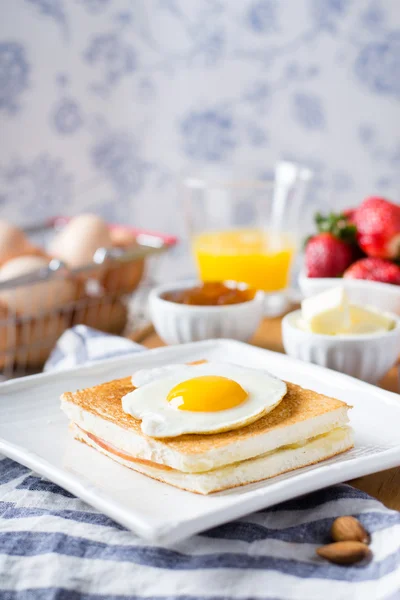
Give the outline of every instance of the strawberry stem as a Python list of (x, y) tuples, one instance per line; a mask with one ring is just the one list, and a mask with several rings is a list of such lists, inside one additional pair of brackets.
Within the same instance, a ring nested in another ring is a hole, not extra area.
[(350, 244), (355, 243), (357, 230), (355, 225), (349, 222), (348, 217), (342, 213), (337, 214), (332, 212), (325, 216), (320, 213), (315, 213), (315, 222), (319, 233), (330, 233), (339, 239)]

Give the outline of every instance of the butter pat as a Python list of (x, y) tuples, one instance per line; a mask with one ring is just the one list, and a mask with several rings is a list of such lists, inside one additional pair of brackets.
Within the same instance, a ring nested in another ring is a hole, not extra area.
[(347, 296), (343, 287), (335, 287), (313, 297), (303, 300), (301, 307), (301, 317), (297, 322), (297, 326), (304, 331), (327, 335), (352, 335), (381, 333), (391, 330), (395, 325), (394, 319), (389, 315), (379, 311), (373, 307), (350, 304)]
[(357, 305), (350, 305), (350, 317), (351, 323), (349, 328), (342, 333), (354, 334), (367, 333), (377, 333), (391, 330), (395, 324), (394, 320), (388, 315), (378, 311), (371, 307), (364, 307)]
[(350, 306), (347, 296), (343, 287), (335, 287), (313, 297), (308, 298), (302, 301), (301, 308), (302, 318), (308, 325), (311, 332), (321, 334), (330, 335), (334, 335), (340, 332), (348, 331), (351, 325)]

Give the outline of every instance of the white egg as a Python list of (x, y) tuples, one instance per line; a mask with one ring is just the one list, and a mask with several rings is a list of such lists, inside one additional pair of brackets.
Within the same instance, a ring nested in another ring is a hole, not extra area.
[[(61, 307), (75, 299), (76, 291), (76, 283), (69, 279), (54, 278), (34, 283), (7, 288), (0, 291), (0, 300), (4, 302), (10, 309), (22, 315), (33, 315), (50, 310), (56, 307)], [(49, 263), (48, 259), (37, 256), (20, 256), (9, 261), (0, 268), (0, 282), (4, 282), (20, 276), (26, 275), (47, 267)]]
[(52, 255), (65, 262), (69, 267), (74, 268), (90, 265), (93, 261), (94, 254), (98, 248), (108, 248), (112, 246), (112, 241), (106, 222), (95, 214), (83, 214), (72, 219), (53, 240), (50, 245), (49, 250)]
[(165, 367), (140, 371), (132, 378), (133, 384), (140, 386), (122, 398), (122, 407), (125, 412), (140, 420), (143, 433), (152, 437), (173, 437), (185, 434), (208, 434), (236, 429), (251, 423), (275, 408), (286, 394), (286, 384), (265, 371), (230, 364), (210, 362), (191, 366), (187, 365), (169, 365)]

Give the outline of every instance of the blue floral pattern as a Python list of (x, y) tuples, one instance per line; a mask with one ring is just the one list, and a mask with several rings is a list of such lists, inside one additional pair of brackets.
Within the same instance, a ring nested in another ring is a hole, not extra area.
[(293, 97), (293, 115), (296, 121), (307, 130), (315, 130), (324, 128), (325, 120), (324, 113), (321, 101), (319, 97), (315, 95), (303, 93), (296, 93)]
[(83, 119), (78, 103), (74, 100), (70, 98), (64, 98), (56, 105), (53, 115), (53, 123), (56, 130), (59, 134), (69, 135), (77, 132), (82, 127)]
[(207, 111), (190, 112), (184, 119), (181, 124), (181, 133), (184, 140), (184, 147), (187, 155), (196, 160), (212, 161), (222, 161), (230, 156), (236, 145), (234, 127), (234, 123), (232, 117), (224, 111), (212, 110), (205, 110)]
[(28, 88), (29, 80), (30, 67), (26, 57), (25, 49), (23, 45), (15, 42), (4, 41), (6, 42), (0, 42), (0, 110), (5, 110), (9, 112), (15, 112), (19, 107), (19, 96)]
[(95, 66), (100, 66), (103, 77), (103, 81), (105, 85), (113, 85), (117, 83), (119, 79), (135, 71), (137, 66), (137, 55), (135, 50), (131, 45), (124, 43), (116, 33), (108, 33), (95, 36), (84, 53), (84, 59), (89, 63)]
[(66, 16), (64, 8), (63, 0), (24, 0), (29, 3), (38, 9), (40, 13), (54, 20), (60, 26), (65, 36), (68, 32), (68, 25)]
[(376, 2), (371, 3), (362, 15), (362, 24), (373, 32), (379, 30), (384, 26), (385, 22), (385, 14), (382, 8), (379, 3), (375, 1)]
[(136, 193), (142, 188), (146, 169), (146, 164), (138, 155), (137, 145), (134, 139), (130, 135), (118, 132), (106, 135), (101, 139), (95, 143), (91, 150), (91, 158), (94, 165), (112, 184), (118, 196), (125, 197)]
[(36, 221), (52, 214), (57, 214), (65, 209), (71, 201), (73, 196), (73, 176), (65, 168), (61, 160), (45, 154), (41, 154), (29, 162), (15, 161), (0, 170), (0, 197), (5, 198), (9, 204), (12, 212), (18, 215), (22, 214), (25, 223), (30, 213), (32, 220)]
[[(0, 21), (0, 198), (3, 216), (25, 221), (64, 211), (97, 210), (109, 219), (133, 219), (138, 226), (165, 229), (182, 236), (184, 229), (175, 187), (181, 172), (188, 170), (249, 170), (250, 176), (270, 177), (278, 157), (303, 162), (316, 172), (308, 198), (308, 209), (344, 208), (360, 201), (365, 194), (381, 193), (400, 202), (400, 102), (400, 14), (396, 0), (200, 0), (159, 0), (136, 2), (129, 0), (3, 0), (6, 17)], [(252, 217), (245, 201), (238, 208), (237, 219), (245, 224)], [(179, 261), (182, 251), (175, 251), (170, 259)]]
[(380, 94), (384, 94), (391, 95), (400, 99), (400, 30), (389, 35), (384, 41), (372, 42), (362, 48), (357, 58), (355, 65), (355, 72), (362, 84), (366, 85), (371, 91)]
[(247, 16), (249, 25), (255, 33), (266, 34), (277, 31), (278, 27), (278, 14), (279, 4), (278, 0), (257, 0), (250, 5)]
[(311, 0), (311, 12), (313, 17), (319, 26), (334, 32), (338, 24), (342, 22), (345, 15), (351, 3), (351, 0)]
[(78, 0), (84, 7), (88, 12), (93, 14), (97, 14), (101, 12), (107, 8), (110, 4), (111, 0)]

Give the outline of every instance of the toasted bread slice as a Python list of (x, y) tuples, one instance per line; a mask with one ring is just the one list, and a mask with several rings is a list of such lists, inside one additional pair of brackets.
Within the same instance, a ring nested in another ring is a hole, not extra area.
[(300, 387), (292, 383), (287, 383), (287, 393), (276, 409), (255, 422), (242, 428), (227, 432), (208, 435), (185, 435), (174, 438), (155, 439), (142, 434), (140, 422), (123, 411), (121, 405), (121, 398), (134, 389), (129, 378), (123, 378), (72, 393), (66, 392), (61, 396), (62, 408), (69, 418), (82, 429), (105, 441), (129, 455), (185, 472), (194, 473), (204, 472), (249, 459), (291, 444), (296, 444), (328, 432), (347, 423), (349, 406), (343, 402)]
[(344, 452), (353, 447), (352, 429), (348, 427), (341, 427), (300, 444), (285, 447), (260, 456), (203, 473), (186, 473), (173, 469), (159, 466), (140, 460), (131, 460), (107, 449), (104, 444), (98, 442), (74, 424), (71, 431), (76, 439), (87, 444), (102, 453), (123, 465), (157, 480), (187, 491), (205, 495), (215, 492), (244, 485), (271, 478), (280, 474), (314, 464)]

